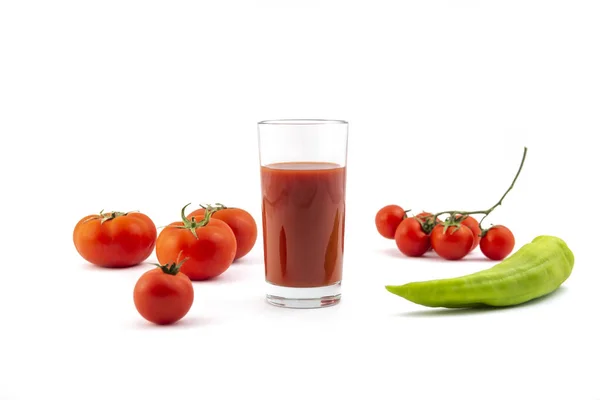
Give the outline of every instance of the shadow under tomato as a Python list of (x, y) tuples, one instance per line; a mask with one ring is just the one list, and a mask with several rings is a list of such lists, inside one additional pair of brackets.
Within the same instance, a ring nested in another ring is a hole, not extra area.
[(240, 281), (240, 279), (237, 279), (238, 273), (230, 266), (226, 271), (216, 277), (204, 280), (192, 280), (192, 284), (200, 286), (201, 285), (230, 285), (236, 282)]
[(235, 266), (256, 265), (261, 263), (262, 259), (257, 258), (259, 257), (254, 257), (244, 256), (244, 257), (234, 260), (231, 267)]
[(186, 316), (180, 320), (172, 324), (166, 325), (160, 325), (152, 323), (144, 319), (140, 316), (133, 325), (134, 329), (144, 330), (153, 329), (188, 329), (197, 327), (204, 326), (214, 323), (214, 320), (208, 317), (192, 316)]
[(395, 314), (397, 316), (413, 318), (416, 317), (423, 318), (432, 317), (440, 317), (463, 316), (483, 313), (500, 312), (508, 311), (512, 309), (530, 307), (556, 297), (560, 297), (567, 291), (566, 287), (561, 286), (556, 290), (549, 294), (519, 305), (500, 307), (483, 306), (474, 308), (458, 308), (454, 309), (450, 308), (431, 308), (424, 310), (407, 312)]
[(422, 256), (418, 257), (409, 257), (401, 253), (398, 249), (394, 248), (380, 249), (379, 252), (387, 256), (409, 260), (422, 261), (448, 262), (456, 262), (485, 261), (498, 263), (500, 261), (495, 261), (491, 260), (479, 253), (474, 253), (468, 254), (465, 258), (458, 260), (447, 260), (439, 256), (433, 251), (429, 251)]
[(97, 271), (102, 270), (117, 270), (115, 271), (122, 270), (137, 269), (141, 269), (148, 270), (146, 269), (156, 268), (156, 265), (152, 264), (153, 261), (142, 262), (142, 263), (130, 266), (120, 267), (109, 267), (101, 266), (89, 263), (81, 263), (82, 268), (88, 270), (93, 271), (93, 270)]
[(413, 260), (430, 260), (436, 258), (440, 258), (432, 251), (426, 253), (422, 256), (418, 257), (409, 257), (400, 252), (396, 247), (390, 247), (392, 248), (381, 249), (377, 251), (382, 254), (390, 257), (397, 258)]
[(489, 262), (495, 264), (499, 263), (500, 261), (491, 260), (484, 256), (480, 254), (470, 254), (463, 258), (458, 260), (447, 260), (437, 255), (436, 253), (432, 252), (426, 260), (437, 262), (455, 263), (466, 262), (475, 262), (473, 261), (482, 262)]

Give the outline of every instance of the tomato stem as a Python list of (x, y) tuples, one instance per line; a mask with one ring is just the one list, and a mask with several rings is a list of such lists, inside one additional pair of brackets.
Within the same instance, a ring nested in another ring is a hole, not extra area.
[[(499, 206), (500, 206), (507, 195), (513, 188), (522, 170), (526, 157), (528, 149), (524, 147), (523, 155), (521, 161), (519, 168), (511, 184), (506, 191), (502, 196), (499, 201), (487, 210), (469, 211), (456, 211), (456, 210), (440, 212), (428, 218), (432, 220), (434, 225), (438, 216), (444, 214), (450, 214), (450, 223), (460, 222), (466, 218), (469, 215), (484, 214), (483, 218), (479, 222), (479, 226), (482, 232), (481, 234), (482, 238), (488, 230), (482, 228), (482, 224), (483, 220), (493, 211)], [(457, 214), (460, 214), (460, 217), (456, 217)]]
[(483, 233), (483, 229), (481, 224), (483, 221), (494, 209), (502, 204), (502, 202), (507, 195), (513, 188), (521, 172), (526, 158), (527, 152), (527, 147), (525, 147), (524, 150), (521, 162), (518, 170), (510, 186), (509, 187), (500, 199), (494, 206), (489, 209), (487, 213), (486, 212), (479, 223), (480, 228)]
[(227, 207), (221, 203), (215, 203), (216, 207), (210, 204), (205, 204), (207, 205), (201, 204), (199, 206), (206, 210), (215, 210), (212, 212), (215, 212), (223, 209), (227, 209), (229, 207)]
[(172, 275), (177, 275), (180, 271), (181, 266), (188, 260), (187, 256), (185, 259), (179, 262), (174, 262), (170, 264), (168, 263), (163, 265), (157, 264), (153, 264), (159, 267), (164, 273)]
[(139, 212), (140, 211), (135, 211), (121, 212), (115, 211), (107, 212), (105, 213), (103, 208), (97, 215), (96, 215), (89, 218), (85, 221), (83, 222), (86, 222), (99, 219), (101, 223), (102, 224), (106, 222), (114, 219), (121, 216), (125, 216), (131, 213), (135, 212)]
[(432, 231), (436, 224), (436, 220), (429, 217), (421, 216), (415, 216), (414, 218), (420, 223), (421, 227), (424, 232), (429, 234)]
[(195, 216), (192, 216), (191, 219), (188, 219), (185, 214), (185, 209), (192, 203), (189, 203), (183, 207), (181, 211), (181, 216), (183, 224), (182, 226), (175, 226), (175, 228), (182, 229), (189, 229), (196, 239), (198, 238), (196, 231), (197, 228), (203, 227), (207, 225), (212, 215), (215, 211), (210, 207), (205, 210), (207, 210), (205, 214), (203, 219), (197, 222)]

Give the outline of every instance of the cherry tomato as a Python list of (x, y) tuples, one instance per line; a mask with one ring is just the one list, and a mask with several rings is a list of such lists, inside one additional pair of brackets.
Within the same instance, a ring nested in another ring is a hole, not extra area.
[(171, 223), (161, 231), (156, 242), (156, 255), (160, 264), (171, 264), (177, 261), (179, 257), (187, 260), (180, 270), (193, 281), (212, 279), (224, 273), (231, 265), (235, 257), (237, 248), (235, 236), (232, 230), (225, 222), (211, 217), (200, 221), (191, 221), (184, 216), (185, 206), (182, 212), (182, 221)]
[(470, 252), (474, 240), (472, 231), (465, 225), (447, 227), (444, 233), (445, 226), (443, 224), (435, 226), (431, 234), (431, 241), (434, 251), (441, 257), (448, 260), (457, 260), (462, 258)]
[(147, 259), (153, 251), (158, 232), (153, 222), (147, 215), (137, 212), (123, 213), (119, 211), (86, 216), (79, 221), (73, 230), (73, 242), (78, 253), (87, 261), (98, 266), (109, 267), (127, 267), (136, 265)]
[(421, 256), (427, 252), (431, 245), (430, 236), (424, 232), (419, 221), (414, 216), (403, 220), (395, 231), (395, 241), (398, 248), (404, 255), (411, 257), (417, 257)]
[(139, 278), (134, 288), (134, 303), (136, 308), (142, 317), (151, 322), (162, 325), (174, 323), (184, 317), (190, 309), (193, 303), (194, 295), (193, 287), (190, 279), (184, 274), (179, 271), (181, 264), (171, 264), (162, 266), (146, 272)]
[(405, 217), (406, 215), (404, 209), (399, 206), (395, 205), (387, 205), (380, 209), (377, 213), (375, 217), (375, 221), (377, 230), (384, 238), (390, 239), (394, 239), (396, 230)]
[(502, 260), (511, 253), (515, 245), (515, 239), (513, 234), (507, 227), (500, 225), (496, 225), (489, 228), (482, 238), (479, 245), (481, 250), (485, 256), (492, 260)]
[[(235, 259), (241, 258), (250, 252), (254, 246), (257, 239), (257, 225), (251, 214), (244, 210), (239, 208), (226, 208), (219, 209), (212, 214), (212, 218), (220, 220), (226, 223), (232, 230), (235, 236), (237, 247)], [(206, 210), (202, 208), (191, 212), (187, 217), (190, 218), (194, 216), (197, 220), (204, 218)]]
[(477, 220), (471, 216), (467, 216), (462, 222), (461, 220), (461, 224), (466, 226), (471, 229), (473, 233), (474, 239), (472, 247), (470, 251), (474, 250), (479, 244), (480, 242), (481, 236), (480, 238), (481, 230), (479, 224)]

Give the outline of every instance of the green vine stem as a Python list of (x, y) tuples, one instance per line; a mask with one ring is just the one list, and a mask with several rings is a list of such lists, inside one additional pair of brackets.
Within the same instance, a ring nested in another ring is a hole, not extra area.
[[(484, 214), (483, 218), (479, 222), (479, 226), (482, 232), (482, 237), (488, 231), (482, 227), (482, 223), (487, 216), (499, 206), (500, 206), (507, 195), (513, 188), (523, 168), (526, 159), (528, 148), (524, 147), (523, 155), (517, 172), (510, 186), (502, 196), (498, 202), (491, 207), (485, 210), (469, 211), (455, 211), (457, 210), (439, 212), (431, 216), (426, 218), (426, 222), (421, 224), (428, 233), (436, 224), (437, 217), (444, 214), (450, 214), (450, 220), (444, 224), (447, 226), (455, 226), (470, 215)], [(461, 215), (458, 218), (457, 215)]]

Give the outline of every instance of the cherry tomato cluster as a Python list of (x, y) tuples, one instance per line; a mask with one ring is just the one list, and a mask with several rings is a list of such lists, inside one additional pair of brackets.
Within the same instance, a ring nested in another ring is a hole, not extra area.
[(181, 220), (169, 224), (158, 235), (154, 222), (145, 214), (138, 212), (102, 212), (84, 217), (76, 224), (73, 234), (74, 247), (86, 261), (99, 266), (113, 268), (134, 266), (144, 262), (155, 250), (158, 261), (157, 267), (144, 273), (134, 286), (134, 304), (140, 315), (149, 321), (158, 324), (171, 324), (183, 318), (191, 308), (194, 296), (192, 282), (212, 279), (226, 272), (234, 261), (243, 257), (251, 251), (257, 239), (257, 225), (251, 214), (240, 208), (230, 208), (218, 203), (199, 208), (186, 215), (185, 211), (189, 204), (181, 209)]
[(470, 215), (451, 212), (444, 222), (437, 216), (427, 212), (422, 212), (410, 218), (403, 208), (397, 205), (387, 205), (378, 211), (375, 218), (376, 228), (380, 235), (388, 239), (394, 239), (399, 251), (408, 257), (419, 257), (432, 250), (441, 257), (447, 260), (460, 260), (479, 246), (482, 253), (491, 260), (502, 260), (514, 250), (515, 240), (513, 233), (503, 225), (495, 225), (487, 229), (481, 229), (480, 222)]

